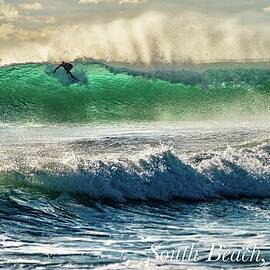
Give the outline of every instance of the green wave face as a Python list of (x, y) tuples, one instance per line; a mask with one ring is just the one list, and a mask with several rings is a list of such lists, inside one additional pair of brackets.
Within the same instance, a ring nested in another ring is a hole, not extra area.
[(269, 72), (265, 70), (221, 70), (207, 71), (203, 73), (182, 72), (164, 72), (148, 73), (116, 68), (98, 63), (74, 63), (74, 74), (81, 82), (71, 83), (64, 71), (58, 70), (56, 75), (52, 74), (52, 66), (45, 64), (24, 64), (0, 67), (0, 119), (1, 123), (20, 122), (49, 123), (80, 123), (122, 121), (152, 121), (201, 120), (238, 117), (244, 117), (269, 114), (270, 110), (269, 77)]

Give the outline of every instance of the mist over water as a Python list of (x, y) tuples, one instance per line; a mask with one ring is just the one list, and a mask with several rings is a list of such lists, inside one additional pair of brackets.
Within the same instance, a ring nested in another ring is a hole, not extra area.
[(210, 62), (227, 61), (264, 61), (270, 58), (270, 27), (266, 25), (242, 23), (241, 18), (229, 17), (222, 17), (195, 12), (182, 11), (175, 15), (164, 12), (149, 11), (131, 19), (119, 18), (106, 23), (100, 23), (74, 22), (69, 25), (47, 26), (39, 30), (26, 30), (16, 31), (7, 25), (3, 25), (6, 35), (14, 35), (14, 42), (2, 47), (0, 52), (1, 64), (6, 64), (22, 62), (59, 61), (63, 59), (69, 60), (90, 58), (113, 62), (138, 63), (149, 65), (156, 63)]

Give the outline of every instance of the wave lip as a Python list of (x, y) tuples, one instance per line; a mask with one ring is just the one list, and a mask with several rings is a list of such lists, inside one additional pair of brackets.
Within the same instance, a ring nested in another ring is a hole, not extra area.
[(1, 180), (7, 184), (20, 185), (27, 185), (55, 192), (68, 192), (88, 195), (91, 199), (120, 201), (135, 200), (170, 200), (176, 198), (191, 200), (205, 200), (221, 198), (239, 198), (243, 197), (260, 198), (270, 197), (270, 180), (269, 145), (263, 145), (252, 149), (227, 149), (220, 153), (211, 151), (180, 157), (168, 150), (150, 156), (144, 159), (140, 159), (136, 162), (130, 160), (122, 161), (103, 161), (99, 160), (94, 162), (86, 161), (78, 163), (76, 168), (69, 168), (62, 164), (46, 165), (47, 168), (12, 169), (1, 173)]

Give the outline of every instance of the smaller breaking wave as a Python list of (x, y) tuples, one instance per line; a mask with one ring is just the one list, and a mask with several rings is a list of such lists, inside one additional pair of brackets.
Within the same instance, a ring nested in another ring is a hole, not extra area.
[(76, 159), (76, 164), (71, 166), (60, 160), (54, 162), (50, 161), (41, 166), (21, 165), (14, 163), (14, 167), (10, 166), (3, 169), (0, 175), (0, 181), (2, 185), (24, 186), (41, 189), (47, 192), (54, 192), (78, 194), (84, 194), (95, 200), (110, 200), (122, 202), (130, 200), (160, 200), (167, 201), (177, 198), (187, 200), (208, 200), (220, 198), (239, 198), (243, 197), (260, 198), (270, 197), (270, 146), (267, 142), (256, 146), (250, 147), (228, 148), (222, 151), (211, 151), (189, 154), (178, 155), (171, 150), (161, 151), (144, 158), (119, 160), (110, 160), (102, 159), (92, 160)]

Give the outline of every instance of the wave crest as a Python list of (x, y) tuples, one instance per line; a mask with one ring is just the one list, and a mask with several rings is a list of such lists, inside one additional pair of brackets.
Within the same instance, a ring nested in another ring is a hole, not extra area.
[(52, 67), (46, 64), (30, 64), (6, 66), (0, 69), (0, 121), (4, 122), (65, 123), (78, 123), (122, 121), (201, 120), (260, 116), (269, 114), (270, 95), (269, 97), (270, 71), (265, 69), (209, 70), (201, 73), (187, 70), (155, 70), (149, 71), (132, 69), (124, 67), (118, 67), (108, 64), (97, 63), (77, 62), (74, 69), (74, 74), (80, 79), (80, 83), (71, 83), (64, 71), (58, 71), (56, 76), (50, 72)]
[(48, 164), (42, 168), (14, 169), (1, 173), (2, 183), (17, 185), (29, 185), (49, 191), (78, 193), (85, 194), (94, 199), (102, 200), (106, 199), (118, 201), (135, 200), (170, 200), (174, 198), (193, 200), (200, 200), (222, 198), (257, 197), (270, 197), (270, 158), (269, 144), (263, 144), (252, 148), (233, 149), (229, 148), (221, 152), (211, 151), (179, 156), (169, 150), (151, 155), (147, 158), (137, 160), (113, 161), (99, 160), (95, 161), (79, 160), (75, 168), (70, 168), (63, 164)]

